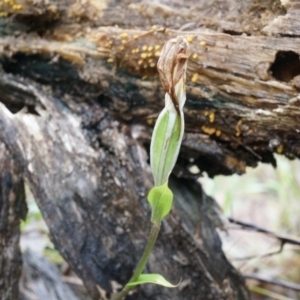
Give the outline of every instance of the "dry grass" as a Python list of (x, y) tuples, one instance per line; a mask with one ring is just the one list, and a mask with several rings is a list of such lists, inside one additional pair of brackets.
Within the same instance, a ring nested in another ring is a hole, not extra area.
[[(300, 238), (300, 164), (298, 160), (292, 161), (280, 156), (276, 156), (278, 165), (276, 169), (269, 165), (261, 165), (255, 169), (248, 169), (246, 174), (242, 176), (234, 175), (229, 177), (217, 176), (212, 180), (205, 176), (200, 179), (205, 191), (216, 199), (223, 209), (226, 215), (270, 230), (288, 234)], [(278, 250), (280, 246), (279, 241), (263, 234), (238, 230), (229, 229), (228, 234), (221, 233), (225, 254), (242, 273), (253, 273), (279, 279), (300, 283), (300, 247), (285, 245), (284, 250), (279, 254), (262, 258), (260, 255)], [(248, 284), (253, 291), (253, 299), (269, 299), (290, 300), (300, 299), (300, 293), (290, 290), (249, 280)], [(254, 259), (238, 260), (252, 255)]]

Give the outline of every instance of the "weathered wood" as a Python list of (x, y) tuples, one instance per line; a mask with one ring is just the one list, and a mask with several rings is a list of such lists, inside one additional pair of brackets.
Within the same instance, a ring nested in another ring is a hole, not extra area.
[[(4, 141), (11, 152), (19, 159), (24, 171), (24, 175), (49, 227), (52, 239), (56, 247), (82, 279), (93, 299), (99, 299), (97, 285), (108, 292), (113, 291), (112, 279), (122, 285), (128, 280), (145, 244), (146, 233), (149, 228), (149, 206), (144, 198), (151, 185), (147, 155), (143, 147), (132, 137), (129, 126), (116, 121), (112, 112), (94, 104), (86, 108), (82, 118), (92, 111), (99, 131), (91, 134), (90, 139), (97, 138), (101, 146), (97, 151), (91, 147), (80, 129), (82, 120), (76, 116), (59, 100), (46, 95), (30, 83), (10, 76), (1, 77), (2, 86), (10, 87), (14, 92), (3, 95), (7, 101), (21, 94), (26, 97), (28, 102), (35, 101), (36, 115), (22, 112), (14, 115), (1, 103), (0, 108), (0, 139)], [(150, 299), (155, 294), (157, 299), (164, 299), (169, 297), (173, 299), (205, 299), (209, 294), (212, 299), (227, 299), (227, 282), (231, 285), (233, 294), (242, 299), (248, 299), (247, 293), (239, 276), (222, 254), (220, 241), (212, 221), (205, 212), (208, 208), (208, 198), (202, 191), (200, 185), (192, 180), (175, 180), (174, 188), (178, 204), (170, 217), (164, 222), (161, 235), (152, 257), (147, 267), (148, 271), (163, 273), (169, 280), (176, 282), (179, 278), (183, 278), (184, 285), (178, 290), (149, 286), (142, 287), (133, 297), (137, 299)], [(195, 209), (190, 209), (187, 203)]]
[[(197, 176), (189, 172), (189, 165), (194, 164), (211, 176), (221, 174), (244, 173), (247, 165), (254, 166), (260, 161), (276, 164), (273, 153), (281, 153), (292, 158), (300, 156), (299, 127), (300, 52), (299, 21), (294, 17), (298, 8), (296, 1), (238, 1), (186, 1), (181, 3), (171, 0), (166, 5), (161, 2), (69, 1), (38, 1), (35, 7), (30, 0), (19, 2), (19, 9), (7, 8), (0, 0), (0, 10), (8, 15), (0, 21), (0, 56), (2, 67), (0, 77), (0, 131), (0, 138), (23, 168), (24, 175), (41, 209), (57, 248), (84, 282), (94, 300), (99, 296), (97, 285), (108, 292), (113, 290), (112, 280), (123, 285), (128, 279), (145, 243), (149, 212), (145, 196), (152, 182), (147, 161), (147, 151), (154, 121), (163, 104), (163, 91), (159, 82), (155, 66), (162, 45), (171, 37), (183, 34), (190, 41), (192, 52), (188, 66), (186, 117), (187, 130), (182, 149), (174, 174), (182, 178), (174, 179), (177, 202), (171, 216), (164, 224), (161, 236), (147, 270), (163, 273), (171, 281), (184, 280), (180, 290), (168, 290), (153, 286), (141, 287), (130, 299), (217, 299), (249, 299), (243, 282), (224, 257), (214, 223), (206, 214), (213, 204), (194, 181)], [(293, 26), (287, 25), (293, 20)]]
[(22, 265), (22, 259), (19, 245), (20, 229), (20, 220), (25, 218), (27, 210), (25, 202), (24, 184), (22, 176), (20, 172), (20, 167), (14, 162), (3, 144), (0, 144), (0, 296), (1, 300), (16, 300), (19, 296), (19, 289), (18, 284), (21, 273)]
[[(186, 143), (186, 153), (182, 151), (182, 160), (187, 161), (192, 152), (201, 170), (208, 171), (210, 175), (220, 174), (243, 173), (247, 165), (254, 166), (260, 161), (276, 164), (272, 152), (282, 153), (292, 158), (299, 156), (298, 121), (299, 117), (298, 100), (300, 65), (299, 60), (300, 38), (260, 36), (257, 28), (248, 36), (219, 33), (203, 28), (183, 32), (165, 29), (159, 25), (151, 30), (136, 30), (111, 27), (88, 27), (86, 22), (79, 31), (78, 24), (70, 27), (68, 18), (68, 24), (64, 23), (63, 19), (42, 37), (22, 34), (15, 38), (9, 36), (1, 40), (3, 67), (6, 72), (19, 74), (51, 85), (56, 92), (77, 95), (67, 100), (68, 105), (72, 106), (76, 97), (78, 101), (101, 101), (114, 110), (118, 118), (145, 126), (148, 132), (148, 124), (152, 125), (162, 103), (163, 92), (158, 80), (155, 67), (160, 48), (166, 40), (179, 34), (187, 36), (191, 43), (192, 52), (189, 65), (186, 113), (187, 131), (193, 134), (195, 144), (191, 147), (191, 142)], [(271, 11), (259, 22), (261, 32), (267, 32), (266, 20), (270, 20), (273, 30), (279, 24), (285, 9), (281, 6), (270, 2)], [(132, 13), (141, 12), (145, 4), (133, 4), (122, 13), (128, 26), (132, 20)], [(100, 7), (98, 12), (104, 18), (98, 18), (96, 23), (107, 25), (106, 17), (119, 11), (123, 6), (113, 8), (108, 5), (104, 13)], [(168, 8), (149, 3), (149, 9), (163, 13)], [(296, 4), (290, 5), (286, 4), (287, 10), (286, 16), (295, 14)], [(209, 153), (222, 152), (222, 159), (212, 160)], [(207, 148), (205, 135), (209, 135), (216, 143), (209, 142), (211, 149)], [(208, 7), (200, 11), (203, 5), (196, 10), (199, 15), (207, 13)], [(228, 10), (233, 10), (230, 0), (226, 5)], [(245, 11), (257, 8), (253, 3)], [(236, 26), (241, 19), (237, 18), (232, 24)], [(297, 23), (293, 22), (295, 36), (297, 29)], [(251, 25), (258, 19), (253, 16)], [(170, 15), (177, 13), (173, 7)], [(223, 31), (227, 32), (223, 25), (219, 25)], [(149, 135), (145, 142), (149, 144)], [(205, 143), (207, 151), (202, 149)], [(262, 10), (266, 13), (267, 6)], [(182, 14), (181, 10), (176, 14)]]
[(20, 282), (20, 288), (21, 300), (43, 299), (52, 300), (79, 300), (79, 299), (70, 288), (67, 284), (62, 281), (61, 275), (59, 271), (56, 266), (49, 262), (46, 258), (38, 256), (34, 251), (26, 250), (23, 254), (23, 270), (22, 275)]

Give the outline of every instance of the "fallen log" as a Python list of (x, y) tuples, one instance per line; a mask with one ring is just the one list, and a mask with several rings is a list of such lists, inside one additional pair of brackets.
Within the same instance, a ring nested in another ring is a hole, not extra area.
[(1, 29), (0, 48), (1, 65), (0, 84), (0, 139), (18, 162), (49, 227), (52, 239), (56, 247), (84, 282), (93, 299), (99, 299), (99, 288), (110, 294), (116, 285), (112, 283), (124, 284), (130, 276), (145, 243), (149, 211), (145, 197), (153, 182), (149, 172), (147, 153), (153, 125), (162, 106), (163, 90), (158, 80), (156, 64), (162, 46), (166, 40), (178, 35), (184, 35), (190, 43), (192, 52), (188, 66), (186, 116), (186, 133), (182, 149), (174, 174), (177, 202), (171, 216), (165, 223), (153, 257), (148, 266), (149, 271), (161, 272), (171, 281), (183, 280), (179, 290), (165, 290), (152, 286), (144, 286), (127, 299), (209, 299), (249, 299), (242, 279), (224, 257), (213, 220), (206, 213), (213, 204), (195, 181), (199, 175), (189, 172), (193, 164), (210, 175), (244, 173), (247, 166), (256, 166), (259, 161), (277, 165), (272, 153), (280, 153), (292, 158), (299, 158), (299, 97), (300, 55), (299, 22), (294, 17), (299, 9), (296, 1), (267, 1), (261, 4), (256, 1), (222, 1), (203, 1), (180, 4), (170, 0), (168, 4), (146, 2), (116, 3), (112, 1), (37, 1), (21, 1), (15, 4), (0, 2)]

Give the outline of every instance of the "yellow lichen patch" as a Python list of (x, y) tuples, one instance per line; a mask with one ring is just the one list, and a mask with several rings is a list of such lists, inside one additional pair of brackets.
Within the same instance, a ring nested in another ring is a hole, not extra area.
[(156, 30), (157, 28), (156, 24), (155, 26), (154, 24), (151, 28), (152, 30)]
[(160, 45), (155, 45), (155, 50), (158, 50), (162, 47)]
[(7, 17), (8, 15), (8, 13), (6, 12), (0, 12), (0, 17)]
[(216, 132), (216, 128), (210, 127), (203, 125), (201, 128), (203, 132), (209, 135), (211, 135), (215, 133)]
[(134, 35), (133, 38), (133, 39), (137, 39), (138, 37), (138, 35)]
[(114, 61), (114, 59), (112, 58), (108, 58), (107, 61), (109, 63), (113, 63)]
[(194, 73), (191, 79), (192, 82), (196, 82), (199, 78), (199, 74), (198, 73)]
[(143, 52), (144, 51), (146, 51), (148, 47), (145, 45), (142, 47)]
[(216, 136), (218, 136), (218, 138), (221, 134), (222, 133), (221, 130), (216, 130)]
[(148, 46), (147, 50), (150, 52), (153, 50), (153, 46)]
[(210, 123), (213, 123), (215, 119), (215, 113), (213, 112), (212, 111), (209, 115), (209, 119)]
[(154, 53), (155, 57), (160, 57), (161, 53), (160, 51), (157, 51)]
[(124, 46), (120, 46), (119, 49), (121, 51), (123, 51), (125, 49)]
[(143, 58), (147, 58), (147, 53), (141, 53), (140, 57)]
[(122, 42), (121, 40), (122, 44), (126, 44), (127, 42), (127, 40), (122, 40)]
[(22, 5), (18, 4), (14, 4), (13, 6), (12, 4), (12, 9), (15, 10), (21, 10), (22, 9)]
[(204, 116), (208, 116), (209, 114), (208, 110), (207, 112), (206, 110), (204, 113)]
[(199, 54), (196, 53), (192, 54), (192, 58), (195, 59), (199, 58), (198, 57), (198, 55)]
[(138, 65), (141, 65), (143, 62), (143, 60), (139, 60), (138, 63)]
[(150, 58), (148, 57), (152, 57), (152, 53), (147, 53), (147, 57)]
[(237, 123), (237, 126), (240, 126), (242, 123), (243, 122), (241, 118)]
[(236, 131), (236, 135), (238, 138), (241, 134), (241, 132), (238, 128)]
[(153, 68), (157, 65), (154, 63), (150, 63), (150, 67)]
[(126, 32), (122, 33), (118, 36), (121, 38), (128, 38), (128, 33), (124, 33)]
[(204, 41), (202, 41), (201, 40), (200, 45), (204, 47), (205, 46), (208, 44)]
[(142, 77), (142, 80), (146, 80), (148, 77), (146, 75)]
[(148, 118), (146, 121), (148, 125), (153, 125), (155, 123), (155, 119), (153, 118)]
[(188, 35), (187, 40), (189, 43), (193, 42), (194, 37), (193, 36), (189, 36)]
[(280, 145), (276, 148), (276, 152), (280, 154), (282, 153), (284, 148), (282, 144)]
[(151, 58), (149, 59), (148, 60), (149, 65), (151, 63), (153, 63), (153, 59)]
[(253, 129), (249, 129), (248, 132), (248, 134), (252, 134), (253, 133)]

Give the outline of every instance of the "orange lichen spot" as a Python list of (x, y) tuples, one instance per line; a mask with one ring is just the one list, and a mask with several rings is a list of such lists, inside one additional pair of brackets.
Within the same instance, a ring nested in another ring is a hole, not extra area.
[(162, 47), (160, 45), (155, 45), (155, 50), (158, 50)]
[(196, 53), (192, 54), (192, 58), (195, 59), (199, 58), (198, 57), (198, 55), (199, 54)]
[(124, 33), (126, 32), (122, 33), (118, 36), (121, 38), (128, 38), (128, 33)]
[(144, 51), (146, 51), (148, 47), (145, 45), (142, 47), (143, 52)]
[(216, 130), (216, 136), (218, 136), (218, 138), (221, 134), (222, 133), (221, 130)]
[(156, 56), (154, 57), (160, 57), (161, 53), (160, 51), (156, 51), (154, 55)]
[(203, 125), (201, 128), (203, 132), (209, 135), (211, 135), (215, 133), (216, 132), (216, 128), (210, 127)]
[(141, 53), (140, 57), (143, 58), (147, 58), (147, 53)]
[(113, 63), (114, 61), (114, 59), (112, 58), (108, 58), (107, 61), (109, 63)]
[(138, 62), (138, 65), (141, 65), (143, 62), (144, 61), (140, 59)]
[(194, 73), (191, 79), (192, 82), (196, 82), (199, 78), (199, 74), (198, 73)]
[(153, 68), (157, 65), (153, 62), (154, 63), (150, 63), (150, 67)]
[(153, 25), (151, 28), (152, 30), (156, 30), (157, 29), (157, 25)]
[(284, 148), (282, 144), (278, 146), (277, 145), (276, 152), (280, 154), (282, 153)]
[(193, 42), (194, 37), (193, 36), (189, 36), (188, 35), (187, 40), (189, 43)]
[(147, 50), (150, 52), (153, 50), (153, 46), (148, 46)]
[(204, 47), (205, 46), (208, 44), (204, 41), (202, 41), (201, 40), (200, 45)]
[(215, 119), (215, 113), (213, 112), (212, 111), (209, 115), (209, 119), (210, 123), (213, 123)]
[(253, 129), (249, 129), (248, 132), (248, 134), (252, 134), (253, 133)]

